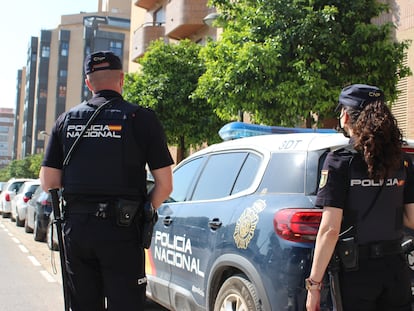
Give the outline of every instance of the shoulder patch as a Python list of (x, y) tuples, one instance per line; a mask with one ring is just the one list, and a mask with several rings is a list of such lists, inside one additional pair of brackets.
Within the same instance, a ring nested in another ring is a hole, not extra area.
[(319, 184), (319, 188), (323, 188), (326, 185), (328, 177), (328, 172), (330, 171), (326, 170), (322, 170), (321, 173), (321, 175)]

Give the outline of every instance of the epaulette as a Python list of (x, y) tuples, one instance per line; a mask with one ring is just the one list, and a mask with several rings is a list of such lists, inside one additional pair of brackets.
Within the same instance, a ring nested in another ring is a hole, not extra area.
[(354, 155), (358, 153), (351, 144), (348, 145), (340, 147), (339, 148), (332, 151), (334, 153), (337, 155)]

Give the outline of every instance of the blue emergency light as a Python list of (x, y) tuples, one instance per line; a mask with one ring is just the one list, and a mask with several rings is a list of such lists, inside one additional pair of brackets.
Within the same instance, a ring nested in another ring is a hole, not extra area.
[(333, 129), (324, 129), (302, 128), (293, 128), (277, 126), (270, 126), (264, 125), (250, 124), (242, 122), (230, 122), (222, 127), (219, 131), (219, 135), (224, 141), (236, 139), (245, 137), (262, 135), (273, 134), (303, 133), (337, 133), (337, 131)]

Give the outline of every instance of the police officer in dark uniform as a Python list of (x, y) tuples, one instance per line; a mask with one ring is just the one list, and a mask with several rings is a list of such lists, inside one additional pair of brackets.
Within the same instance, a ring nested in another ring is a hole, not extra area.
[(350, 146), (329, 153), (324, 163), (315, 206), (323, 207), (322, 218), (316, 241), (313, 263), (309, 277), (305, 281), (308, 290), (307, 311), (314, 311), (320, 309), (320, 291), (324, 275), (335, 249), (341, 260), (339, 279), (343, 310), (379, 311), (410, 310), (411, 295), (409, 270), (401, 248), (403, 225), (413, 228), (414, 214), (414, 174), (411, 162), (401, 149), (402, 143), (402, 136), (395, 119), (385, 102), (383, 93), (378, 87), (362, 84), (355, 84), (344, 88), (339, 97), (340, 125), (345, 135), (350, 137)]
[[(91, 99), (74, 107), (59, 117), (52, 131), (40, 172), (40, 176), (43, 189), (62, 188), (64, 219), (63, 228), (70, 293), (70, 306), (73, 311), (98, 311), (102, 310), (129, 311), (143, 310), (144, 306), (146, 283), (144, 250), (142, 242), (143, 210), (144, 204), (152, 214), (169, 195), (172, 189), (172, 176), (171, 167), (173, 161), (167, 146), (165, 134), (154, 111), (126, 102), (121, 95), (124, 76), (120, 59), (111, 51), (99, 51), (88, 56), (85, 61), (86, 84), (93, 94)], [(146, 185), (146, 168), (148, 166), (154, 178), (154, 186), (148, 195)], [(87, 122), (96, 113), (94, 121), (85, 129)]]

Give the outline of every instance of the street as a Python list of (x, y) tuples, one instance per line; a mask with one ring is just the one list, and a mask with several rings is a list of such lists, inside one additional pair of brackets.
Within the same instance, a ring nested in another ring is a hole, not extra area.
[[(16, 227), (15, 222), (0, 217), (0, 247), (1, 251), (0, 262), (1, 277), (0, 286), (1, 311), (21, 311), (34, 310), (51, 311), (64, 310), (64, 306), (59, 252), (50, 251), (45, 243), (37, 242), (33, 240), (33, 234), (29, 234), (25, 232), (23, 227)], [(149, 301), (145, 310), (150, 311), (160, 311), (165, 309)]]

